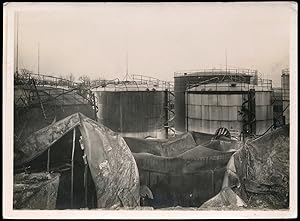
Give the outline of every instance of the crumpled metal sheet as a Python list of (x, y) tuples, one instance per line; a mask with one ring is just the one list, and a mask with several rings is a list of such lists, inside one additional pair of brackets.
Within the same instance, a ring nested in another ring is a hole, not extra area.
[(108, 208), (114, 206), (134, 207), (139, 206), (140, 202), (139, 191), (139, 175), (137, 166), (129, 148), (124, 140), (121, 136), (102, 125), (80, 114), (81, 121), (81, 125), (79, 126), (83, 139), (84, 152), (86, 154), (93, 179), (96, 186), (97, 198), (97, 207), (104, 208)]
[(196, 144), (191, 133), (188, 132), (188, 133), (183, 134), (173, 138), (171, 138), (166, 142), (162, 143), (162, 156), (170, 157), (174, 157), (177, 156), (182, 153), (195, 147), (196, 145)]
[(13, 209), (55, 209), (60, 175), (57, 173), (48, 174), (50, 173), (38, 173), (28, 174), (22, 173), (14, 176), (13, 201)]
[(211, 208), (215, 207), (220, 208), (224, 207), (233, 209), (237, 209), (239, 207), (246, 207), (246, 203), (230, 188), (228, 186), (227, 188), (223, 188), (218, 194), (209, 200), (204, 203), (200, 206), (201, 209), (206, 208)]
[(157, 173), (180, 174), (188, 174), (195, 173), (200, 171), (226, 167), (226, 165), (233, 153), (234, 152), (226, 152), (216, 151), (199, 145), (177, 156), (171, 157), (157, 156), (152, 154), (146, 153), (132, 153), (138, 165), (138, 168), (142, 170), (152, 171)]
[(237, 195), (246, 203), (248, 208), (285, 209), (289, 207), (289, 127), (285, 126), (254, 140), (250, 140), (232, 156), (228, 163), (223, 182), (223, 188), (232, 188)]
[(191, 133), (188, 132), (168, 139), (143, 139), (139, 138), (127, 137), (124, 138), (129, 147), (133, 153), (148, 153), (159, 156), (170, 157), (174, 157), (187, 151), (195, 147), (197, 145), (196, 144), (191, 134)]
[(15, 164), (21, 165), (32, 160), (48, 149), (52, 145), (72, 129), (78, 126), (82, 135), (82, 143), (84, 148), (84, 152), (87, 157), (92, 176), (95, 183), (97, 195), (97, 208), (108, 208), (114, 206), (134, 207), (139, 205), (139, 176), (137, 166), (129, 148), (123, 138), (119, 135), (102, 125), (88, 118), (80, 113), (76, 113), (47, 127), (40, 130), (28, 137), (22, 149), (20, 147), (15, 155)]
[(216, 150), (221, 151), (223, 151), (230, 152), (239, 150), (243, 145), (244, 144), (240, 141), (230, 140), (231, 141), (219, 140), (211, 140), (208, 144), (204, 145), (205, 147)]
[(69, 116), (57, 122), (39, 130), (27, 138), (21, 146), (15, 146), (14, 155), (14, 161), (16, 166), (21, 165), (32, 160), (41, 154), (46, 150), (58, 140), (75, 127), (80, 124), (80, 119), (78, 113)]

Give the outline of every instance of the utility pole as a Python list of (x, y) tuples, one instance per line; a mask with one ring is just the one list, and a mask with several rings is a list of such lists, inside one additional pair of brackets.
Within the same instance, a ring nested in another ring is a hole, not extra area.
[(16, 72), (18, 75), (19, 64), (18, 66), (19, 61), (18, 56), (19, 58), (18, 53), (19, 55), (18, 48), (18, 40), (19, 36), (18, 38), (19, 32), (18, 34), (19, 30), (18, 31), (19, 27), (19, 16), (17, 12), (16, 14), (16, 24), (17, 22), (16, 29)]
[(38, 70), (37, 71), (39, 75), (39, 66), (40, 52), (40, 44), (38, 41), (38, 59), (37, 68)]
[(126, 75), (125, 79), (127, 82), (128, 78), (128, 50), (126, 50)]
[(225, 57), (226, 71), (226, 75), (227, 73), (227, 47), (225, 50)]

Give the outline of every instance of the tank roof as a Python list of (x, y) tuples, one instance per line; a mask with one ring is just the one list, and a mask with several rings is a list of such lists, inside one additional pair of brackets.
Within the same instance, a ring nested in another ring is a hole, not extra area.
[(235, 68), (230, 68), (226, 69), (222, 68), (214, 68), (210, 69), (204, 69), (189, 71), (184, 71), (176, 72), (174, 73), (174, 77), (178, 77), (195, 76), (206, 76), (211, 75), (209, 76), (222, 75), (232, 75), (249, 76), (253, 76), (257, 74), (259, 72), (256, 70), (247, 69)]
[(289, 68), (287, 68), (285, 69), (282, 70), (282, 75), (289, 75)]

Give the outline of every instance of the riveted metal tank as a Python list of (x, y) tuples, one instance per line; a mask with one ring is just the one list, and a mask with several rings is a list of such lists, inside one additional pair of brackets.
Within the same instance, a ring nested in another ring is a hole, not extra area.
[(162, 81), (155, 81), (147, 79), (148, 81), (142, 81), (112, 82), (104, 87), (95, 89), (94, 92), (98, 109), (97, 115), (98, 121), (114, 131), (119, 133), (123, 136), (130, 137), (136, 137), (143, 138), (147, 137), (162, 138), (166, 138), (167, 132), (165, 128), (165, 124), (167, 120), (166, 106), (167, 104), (168, 92), (161, 82)]
[(257, 71), (248, 69), (205, 69), (197, 71), (176, 72), (174, 75), (174, 81), (175, 103), (175, 111), (176, 115), (175, 122), (175, 127), (176, 131), (183, 132), (188, 130), (186, 123), (186, 97), (185, 93), (188, 89), (188, 85), (192, 85), (212, 83), (219, 83), (234, 79), (235, 82), (239, 82), (248, 83), (255, 80), (257, 76)]
[(270, 80), (260, 80), (253, 84), (231, 81), (205, 84), (196, 86), (191, 88), (186, 91), (186, 123), (188, 131), (194, 131), (212, 134), (220, 127), (224, 127), (230, 130), (234, 134), (240, 136), (242, 132), (256, 135), (260, 135), (267, 131), (273, 124), (272, 88), (272, 84)]

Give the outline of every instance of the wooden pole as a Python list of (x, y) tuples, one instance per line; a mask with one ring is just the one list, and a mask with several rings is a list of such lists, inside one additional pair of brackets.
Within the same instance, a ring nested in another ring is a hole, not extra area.
[(74, 160), (75, 146), (76, 130), (76, 128), (74, 128), (73, 131), (73, 142), (72, 151), (71, 166), (71, 208), (73, 208), (73, 200), (74, 184)]

